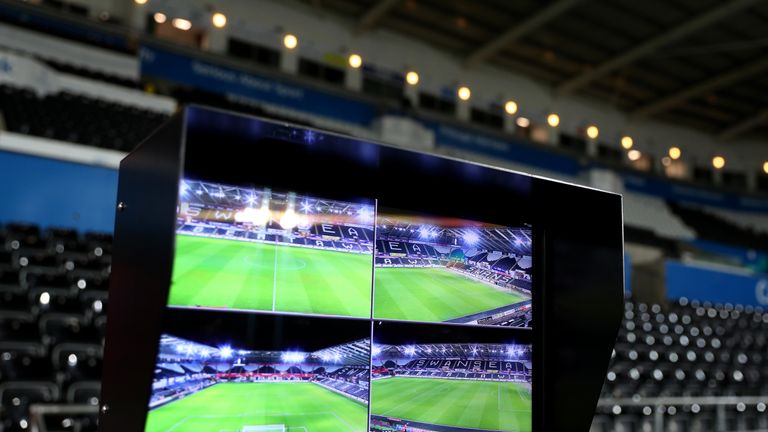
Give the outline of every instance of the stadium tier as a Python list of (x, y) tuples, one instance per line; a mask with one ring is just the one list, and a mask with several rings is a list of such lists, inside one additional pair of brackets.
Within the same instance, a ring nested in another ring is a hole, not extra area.
[(166, 119), (167, 115), (69, 92), (62, 92), (41, 97), (31, 89), (13, 87), (3, 84), (0, 88), (0, 114), (8, 131), (122, 151), (130, 151), (144, 139)]

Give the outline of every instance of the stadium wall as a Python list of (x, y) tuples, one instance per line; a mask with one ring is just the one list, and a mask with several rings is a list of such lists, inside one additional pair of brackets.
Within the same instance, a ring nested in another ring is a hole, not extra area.
[(16, 222), (37, 224), (44, 228), (53, 227), (63, 227), (74, 228), (80, 231), (92, 231), (109, 233), (113, 232), (118, 175), (116, 170), (108, 168), (9, 152), (0, 151), (0, 181), (2, 185), (4, 205), (0, 205), (0, 223), (9, 223)]
[(768, 306), (768, 274), (752, 274), (746, 271), (741, 272), (718, 269), (668, 260), (665, 264), (666, 284), (666, 294), (668, 298), (674, 299), (685, 298), (711, 302), (717, 304), (736, 304), (758, 306), (764, 307)]

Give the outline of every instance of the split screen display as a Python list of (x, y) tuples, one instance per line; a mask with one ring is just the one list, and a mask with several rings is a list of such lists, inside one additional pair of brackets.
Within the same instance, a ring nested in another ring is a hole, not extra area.
[(398, 208), (373, 197), (356, 199), (313, 196), (263, 185), (228, 185), (186, 178), (180, 183), (173, 274), (159, 347), (146, 430), (305, 431), (531, 431), (533, 229), (530, 225), (508, 226)]

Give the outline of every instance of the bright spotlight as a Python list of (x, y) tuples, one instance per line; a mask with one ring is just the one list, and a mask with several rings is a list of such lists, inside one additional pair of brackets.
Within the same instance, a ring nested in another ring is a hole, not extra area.
[(634, 143), (633, 142), (633, 138), (629, 136), (623, 136), (621, 139), (621, 144), (624, 149), (628, 150), (632, 148)]
[(271, 211), (267, 208), (263, 207), (256, 209), (250, 207), (235, 213), (235, 222), (250, 223), (254, 225), (261, 226), (266, 225), (270, 221), (272, 216)]
[(479, 235), (475, 232), (471, 231), (464, 234), (463, 237), (464, 242), (470, 245), (472, 245), (476, 244), (479, 240)]
[(526, 128), (530, 126), (530, 121), (528, 118), (524, 117), (518, 117), (516, 120), (516, 124), (517, 126), (522, 128)]
[(185, 19), (179, 18), (174, 18), (172, 21), (172, 25), (176, 28), (183, 31), (187, 31), (191, 29), (192, 25), (191, 21)]
[(635, 149), (631, 150), (627, 153), (628, 158), (632, 161), (636, 161), (640, 159), (642, 155), (641, 156), (641, 152)]
[(725, 165), (726, 161), (724, 157), (720, 156), (715, 156), (712, 160), (712, 164), (715, 169), (722, 169)]
[(547, 123), (553, 128), (558, 126), (560, 122), (560, 118), (558, 114), (554, 113), (552, 113), (548, 115), (547, 119)]
[(504, 106), (504, 108), (506, 113), (510, 115), (513, 115), (517, 113), (518, 109), (518, 105), (515, 101), (511, 100), (507, 100)]
[(680, 148), (675, 146), (674, 146), (670, 148), (668, 152), (669, 156), (672, 160), (676, 160), (680, 158), (682, 153)]
[(165, 23), (167, 21), (167, 17), (165, 14), (158, 12), (153, 15), (153, 18), (156, 23), (161, 24)]
[(214, 27), (218, 28), (222, 28), (226, 26), (227, 22), (227, 17), (223, 13), (217, 12), (212, 15), (211, 21)]
[(599, 134), (599, 130), (596, 125), (591, 125), (586, 129), (586, 133), (589, 138), (594, 140), (598, 138)]
[(377, 345), (372, 345), (372, 355), (373, 357), (378, 356), (381, 352), (382, 350), (380, 349), (382, 348)]
[(286, 230), (289, 230), (295, 227), (300, 223), (300, 219), (293, 209), (288, 209), (283, 215), (280, 220), (280, 226)]
[(373, 221), (374, 217), (374, 216), (373, 212), (371, 208), (367, 206), (362, 206), (359, 211), (357, 215), (359, 220), (364, 223), (368, 223)]
[(416, 348), (413, 346), (407, 346), (404, 351), (405, 354), (411, 356), (415, 355), (416, 351)]
[(763, 163), (763, 169), (764, 173), (768, 174), (768, 161), (767, 161)]
[(471, 96), (471, 90), (466, 86), (462, 86), (458, 88), (457, 94), (460, 100), (465, 101), (469, 100)]
[(68, 365), (72, 367), (76, 366), (78, 362), (78, 358), (76, 354), (72, 353), (73, 354), (69, 354), (67, 361)]
[(411, 71), (407, 72), (405, 77), (406, 81), (409, 85), (414, 85), (418, 84), (420, 78), (418, 73), (414, 71)]
[(228, 345), (223, 346), (219, 347), (219, 351), (218, 353), (220, 358), (225, 359), (231, 358), (233, 354), (233, 349)]
[(349, 66), (355, 69), (360, 68), (362, 65), (362, 58), (360, 55), (356, 54), (351, 54), (348, 58), (348, 62)]
[(50, 299), (51, 299), (50, 293), (46, 292), (42, 292), (40, 295), (39, 299), (39, 303), (42, 305), (47, 305), (50, 303)]
[(300, 363), (304, 361), (306, 357), (306, 354), (299, 352), (292, 352), (291, 351), (282, 353), (281, 358), (283, 362), (288, 363)]
[(283, 38), (283, 45), (288, 49), (295, 49), (298, 45), (298, 39), (295, 35), (288, 33), (290, 34), (286, 34)]
[(143, 5), (147, 3), (148, 0), (134, 0), (135, 3), (139, 5)]

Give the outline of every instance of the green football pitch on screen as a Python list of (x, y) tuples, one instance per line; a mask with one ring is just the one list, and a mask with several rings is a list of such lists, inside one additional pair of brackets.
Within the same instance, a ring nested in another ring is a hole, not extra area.
[(149, 411), (145, 432), (196, 432), (225, 431), (229, 432), (278, 430), (304, 432), (324, 431), (365, 432), (367, 424), (367, 407), (361, 403), (340, 395), (316, 384), (305, 382), (262, 382), (258, 383), (221, 383)]
[(290, 246), (285, 245), (183, 235), (176, 235), (176, 253), (168, 305), (179, 306), (225, 308), (365, 317), (370, 317), (372, 261), (371, 255)]

